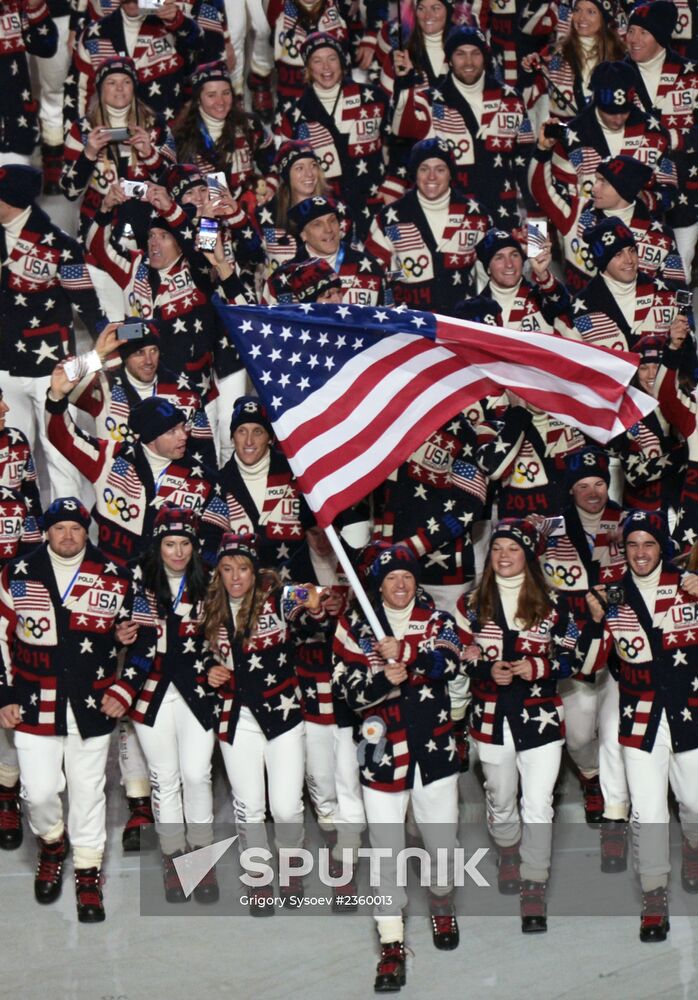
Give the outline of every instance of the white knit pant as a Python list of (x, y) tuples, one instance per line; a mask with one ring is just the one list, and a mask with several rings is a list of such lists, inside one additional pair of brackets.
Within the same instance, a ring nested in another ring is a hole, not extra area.
[(213, 730), (205, 730), (174, 685), (170, 684), (152, 726), (133, 723), (147, 761), (152, 789), (152, 805), (163, 852), (169, 854), (186, 849), (184, 826), (186, 820), (190, 845), (195, 848), (212, 843), (213, 807), (211, 773), (211, 763), (215, 738)]
[(0, 785), (6, 788), (10, 788), (16, 784), (19, 776), (19, 768), (16, 750), (14, 744), (14, 732), (0, 727)]
[[(427, 851), (434, 858), (437, 848), (447, 848), (452, 863), (456, 841), (458, 814), (458, 774), (453, 774), (423, 786), (420, 771), (418, 766), (415, 771), (414, 785), (411, 790), (388, 792), (363, 787), (364, 804), (369, 827), (370, 844), (373, 849), (389, 848), (392, 856), (381, 859), (380, 886), (372, 887), (368, 890), (393, 901), (375, 907), (374, 913), (381, 941), (393, 941), (402, 939), (399, 929), (402, 923), (401, 912), (407, 903), (405, 888), (398, 885), (397, 853), (405, 847), (404, 824), (410, 802)], [(435, 866), (432, 866), (432, 879), (435, 875)]]
[(622, 748), (632, 805), (631, 815), (635, 858), (643, 890), (648, 891), (666, 884), (670, 869), (669, 848), (669, 825), (668, 790), (670, 786), (678, 803), (680, 820), (683, 833), (694, 846), (698, 844), (698, 749), (675, 753), (672, 749), (669, 725), (663, 711), (653, 748), (649, 752), (626, 746)]
[[(546, 882), (549, 872), (552, 842), (553, 804), (553, 793), (560, 766), (563, 744), (561, 740), (523, 751), (516, 750), (509, 724), (505, 719), (503, 729), (503, 745), (478, 742), (478, 753), (484, 771), (488, 826), (495, 842), (500, 846), (512, 846), (521, 839), (521, 878), (529, 880)], [(519, 782), (521, 786), (520, 818), (519, 813)]]
[(220, 379), (216, 378), (216, 384), (219, 394), (215, 400), (207, 405), (206, 411), (212, 430), (218, 457), (219, 467), (223, 466), (233, 453), (233, 448), (230, 430), (230, 422), (235, 401), (242, 395), (246, 394), (247, 378), (245, 369)]
[(274, 67), (273, 54), (270, 42), (271, 29), (265, 13), (266, 3), (262, 0), (225, 0), (225, 10), (236, 62), (232, 77), (235, 93), (242, 93), (244, 87), (245, 49), (248, 27), (254, 32), (254, 40), (251, 53), (250, 66), (251, 71), (262, 76), (270, 74)]
[(683, 263), (684, 271), (689, 288), (691, 287), (691, 275), (698, 237), (698, 222), (684, 227), (676, 227), (674, 231), (677, 247)]
[(63, 90), (71, 59), (71, 54), (68, 48), (68, 39), (70, 16), (54, 17), (53, 19), (58, 30), (58, 49), (54, 56), (47, 58), (33, 57), (33, 67), (40, 84), (40, 108), (39, 112), (42, 142), (52, 146), (62, 146), (64, 137), (63, 124), (63, 113), (64, 99)]
[(362, 799), (357, 756), (351, 728), (341, 728), (335, 724), (324, 725), (305, 721), (306, 783), (321, 827), (325, 829), (335, 829), (343, 846), (360, 846), (360, 832), (365, 826), (365, 814)]
[(50, 375), (35, 378), (11, 376), (7, 371), (1, 370), (0, 375), (0, 384), (5, 402), (10, 405), (12, 425), (23, 431), (27, 438), (33, 455), (36, 450), (37, 438), (41, 441), (47, 465), (47, 481), (50, 485), (50, 497), (81, 496), (82, 477), (72, 464), (52, 445), (48, 441), (45, 430), (45, 412), (46, 394), (50, 381)]
[(67, 784), (69, 801), (68, 830), (76, 869), (101, 865), (106, 838), (106, 813), (105, 776), (110, 734), (83, 739), (79, 733), (72, 710), (67, 706), (67, 736), (41, 736), (20, 732), (15, 732), (15, 744), (19, 761), (21, 784), (21, 796), (27, 807), (30, 828), (34, 834), (50, 842), (59, 840), (64, 830), (63, 809), (60, 796)]
[(242, 850), (251, 846), (267, 847), (265, 827), (265, 770), (267, 778), (270, 807), (275, 826), (275, 840), (278, 847), (300, 847), (303, 841), (303, 807), (302, 796), (305, 766), (304, 722), (268, 741), (251, 712), (243, 706), (232, 744), (220, 742), (224, 763), (232, 792), (234, 812)]
[(604, 815), (607, 819), (618, 820), (628, 819), (629, 797), (622, 753), (618, 738), (619, 695), (618, 684), (607, 669), (598, 674), (595, 685), (571, 679), (561, 681), (558, 689), (565, 707), (566, 742), (569, 753), (584, 777), (592, 777), (598, 773), (605, 804)]
[(149, 797), (151, 793), (147, 764), (132, 721), (128, 718), (122, 718), (119, 723), (119, 766), (121, 777), (121, 781), (127, 797), (132, 798)]

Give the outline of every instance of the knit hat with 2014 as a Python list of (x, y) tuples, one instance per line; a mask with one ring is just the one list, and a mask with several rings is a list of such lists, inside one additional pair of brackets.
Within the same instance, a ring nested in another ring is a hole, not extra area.
[(198, 530), (199, 522), (198, 515), (193, 511), (166, 503), (158, 511), (154, 521), (152, 534), (154, 538), (161, 539), (167, 536), (182, 536), (189, 539), (192, 543), (197, 544), (199, 540)]
[(222, 537), (217, 551), (217, 555), (216, 559), (217, 563), (225, 556), (233, 557), (235, 556), (247, 558), (252, 564), (256, 571), (259, 567), (259, 559), (254, 535), (229, 532), (225, 532)]
[(496, 526), (490, 538), (490, 551), (495, 540), (502, 538), (510, 539), (517, 543), (524, 552), (527, 562), (532, 563), (541, 555), (545, 548), (545, 541), (536, 528), (531, 522), (524, 519), (512, 519), (502, 519)]

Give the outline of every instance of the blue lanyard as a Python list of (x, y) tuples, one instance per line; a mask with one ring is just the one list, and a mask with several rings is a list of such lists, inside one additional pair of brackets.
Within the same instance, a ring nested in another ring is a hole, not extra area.
[(64, 604), (65, 600), (71, 589), (76, 579), (79, 574), (81, 568), (79, 565), (70, 581), (67, 587), (61, 596), (61, 603)]
[(177, 595), (173, 600), (172, 608), (175, 612), (181, 600), (183, 594), (185, 583), (186, 576), (183, 576), (180, 582)]
[(155, 481), (154, 490), (155, 496), (157, 496), (162, 483), (163, 477), (166, 475), (169, 468), (169, 463), (160, 473)]
[(345, 244), (341, 241), (336, 255), (335, 265), (334, 269), (337, 274), (339, 271), (343, 262), (345, 254)]

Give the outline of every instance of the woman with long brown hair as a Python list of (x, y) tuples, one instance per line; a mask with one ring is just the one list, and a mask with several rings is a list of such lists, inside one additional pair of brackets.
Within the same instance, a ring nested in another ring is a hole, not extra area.
[(241, 109), (235, 101), (229, 72), (225, 62), (212, 62), (197, 66), (191, 77), (192, 97), (185, 116), (176, 129), (177, 158), (179, 162), (195, 164), (203, 174), (224, 173), (227, 186), (233, 198), (238, 199), (247, 192), (255, 192), (257, 182), (268, 174), (273, 156), (273, 145), (271, 136), (263, 127), (259, 119)]
[[(273, 201), (257, 208), (257, 221), (262, 235), (266, 257), (266, 277), (283, 264), (295, 258), (301, 247), (296, 224), (289, 218), (289, 209), (307, 198), (316, 196), (328, 197), (329, 191), (319, 160), (310, 143), (305, 140), (286, 140), (280, 147), (275, 158), (275, 171), (278, 177), (278, 186)], [(351, 229), (351, 221), (343, 204), (337, 202), (337, 209), (343, 236), (348, 235)]]
[[(205, 691), (204, 641), (201, 623), (202, 605), (209, 575), (199, 552), (198, 519), (191, 511), (164, 504), (154, 520), (152, 545), (139, 561), (144, 605), (136, 609), (142, 617), (158, 622), (158, 639), (152, 668), (129, 713), (148, 765), (156, 827), (162, 852), (165, 895), (167, 902), (180, 903), (187, 901), (174, 866), (174, 859), (213, 842), (213, 806), (211, 762), (215, 741), (212, 724), (213, 694)], [(219, 893), (214, 865), (193, 891), (194, 899), (203, 904), (216, 902)], [(133, 621), (121, 626), (120, 640), (128, 645), (138, 628), (138, 617), (134, 611)]]
[[(281, 588), (278, 573), (261, 568), (252, 536), (225, 533), (219, 546), (216, 565), (204, 604), (204, 632), (210, 648), (208, 659), (208, 682), (221, 698), (214, 712), (216, 728), (231, 789), (241, 851), (251, 846), (266, 848), (265, 817), (265, 773), (277, 848), (298, 848), (303, 842), (304, 728), (290, 630), (303, 625), (310, 615), (313, 632), (325, 615), (317, 588), (310, 584), (295, 589), (295, 595)], [(268, 885), (250, 892), (250, 910), (253, 916), (273, 913), (272, 889)], [(281, 896), (289, 899), (289, 906), (302, 892), (302, 880), (295, 876), (279, 886)]]
[[(138, 183), (144, 188), (148, 181), (159, 183), (161, 173), (175, 161), (174, 141), (164, 118), (147, 107), (136, 95), (138, 80), (135, 64), (129, 56), (107, 58), (98, 68), (95, 79), (95, 89), (85, 118), (73, 123), (65, 141), (64, 163), (60, 181), (61, 190), (69, 200), (83, 199), (80, 206), (79, 235), (84, 239), (95, 215), (112, 185), (127, 181)], [(115, 208), (114, 228), (122, 229), (127, 223), (133, 226), (144, 215), (139, 195), (131, 195), (124, 191), (125, 199), (121, 197)], [(119, 139), (114, 137), (115, 128), (127, 132), (127, 137)]]
[(566, 121), (579, 114), (591, 100), (590, 79), (593, 69), (603, 61), (620, 61), (625, 53), (625, 46), (618, 34), (616, 21), (617, 7), (615, 0), (575, 0), (571, 16), (569, 33), (563, 40), (539, 53), (532, 53), (523, 58), (521, 65), (530, 82), (523, 91), (527, 109), (536, 129), (549, 115)]
[[(545, 893), (550, 866), (553, 813), (553, 791), (559, 770), (564, 740), (564, 710), (557, 689), (561, 654), (567, 654), (562, 662), (572, 664), (575, 672), (590, 673), (599, 665), (600, 647), (595, 626), (590, 625), (581, 633), (545, 584), (538, 558), (542, 546), (536, 527), (525, 520), (501, 521), (493, 531), (487, 563), (479, 587), (459, 600), (457, 618), (473, 697), (470, 732), (477, 743), (485, 778), (488, 825), (499, 854), (498, 887), (502, 894), (520, 894), (523, 933), (547, 931)], [(518, 790), (521, 783), (521, 807), (519, 816)]]

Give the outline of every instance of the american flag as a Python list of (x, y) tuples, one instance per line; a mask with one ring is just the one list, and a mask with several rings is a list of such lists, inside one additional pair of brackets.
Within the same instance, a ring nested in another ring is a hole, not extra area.
[(83, 289), (84, 290), (93, 288), (92, 282), (87, 267), (83, 264), (69, 264), (60, 268), (60, 276), (63, 287), (67, 290), (71, 290), (75, 291)]
[(140, 498), (143, 488), (136, 472), (132, 465), (121, 456), (117, 456), (112, 466), (106, 481), (107, 485), (110, 486), (126, 496), (135, 499)]
[(51, 606), (51, 601), (50, 596), (47, 590), (42, 584), (30, 581), (27, 582), (14, 580), (10, 584), (10, 591), (14, 599), (23, 599), (22, 611), (27, 611), (31, 610), (44, 612), (50, 610)]
[(626, 390), (638, 363), (632, 355), (597, 350), (584, 344), (545, 334), (521, 333), (415, 311), (361, 306), (318, 304), (273, 307), (227, 306), (217, 302), (221, 317), (271, 418), (278, 441), (319, 524), (326, 526), (341, 511), (365, 497), (448, 419), (480, 399), (509, 385), (525, 398), (604, 443), (654, 408), (657, 403), (635, 390)]
[(386, 234), (393, 244), (398, 247), (401, 252), (405, 252), (410, 250), (417, 251), (422, 251), (425, 247), (424, 241), (417, 227), (410, 223), (406, 224), (391, 224), (386, 227)]

